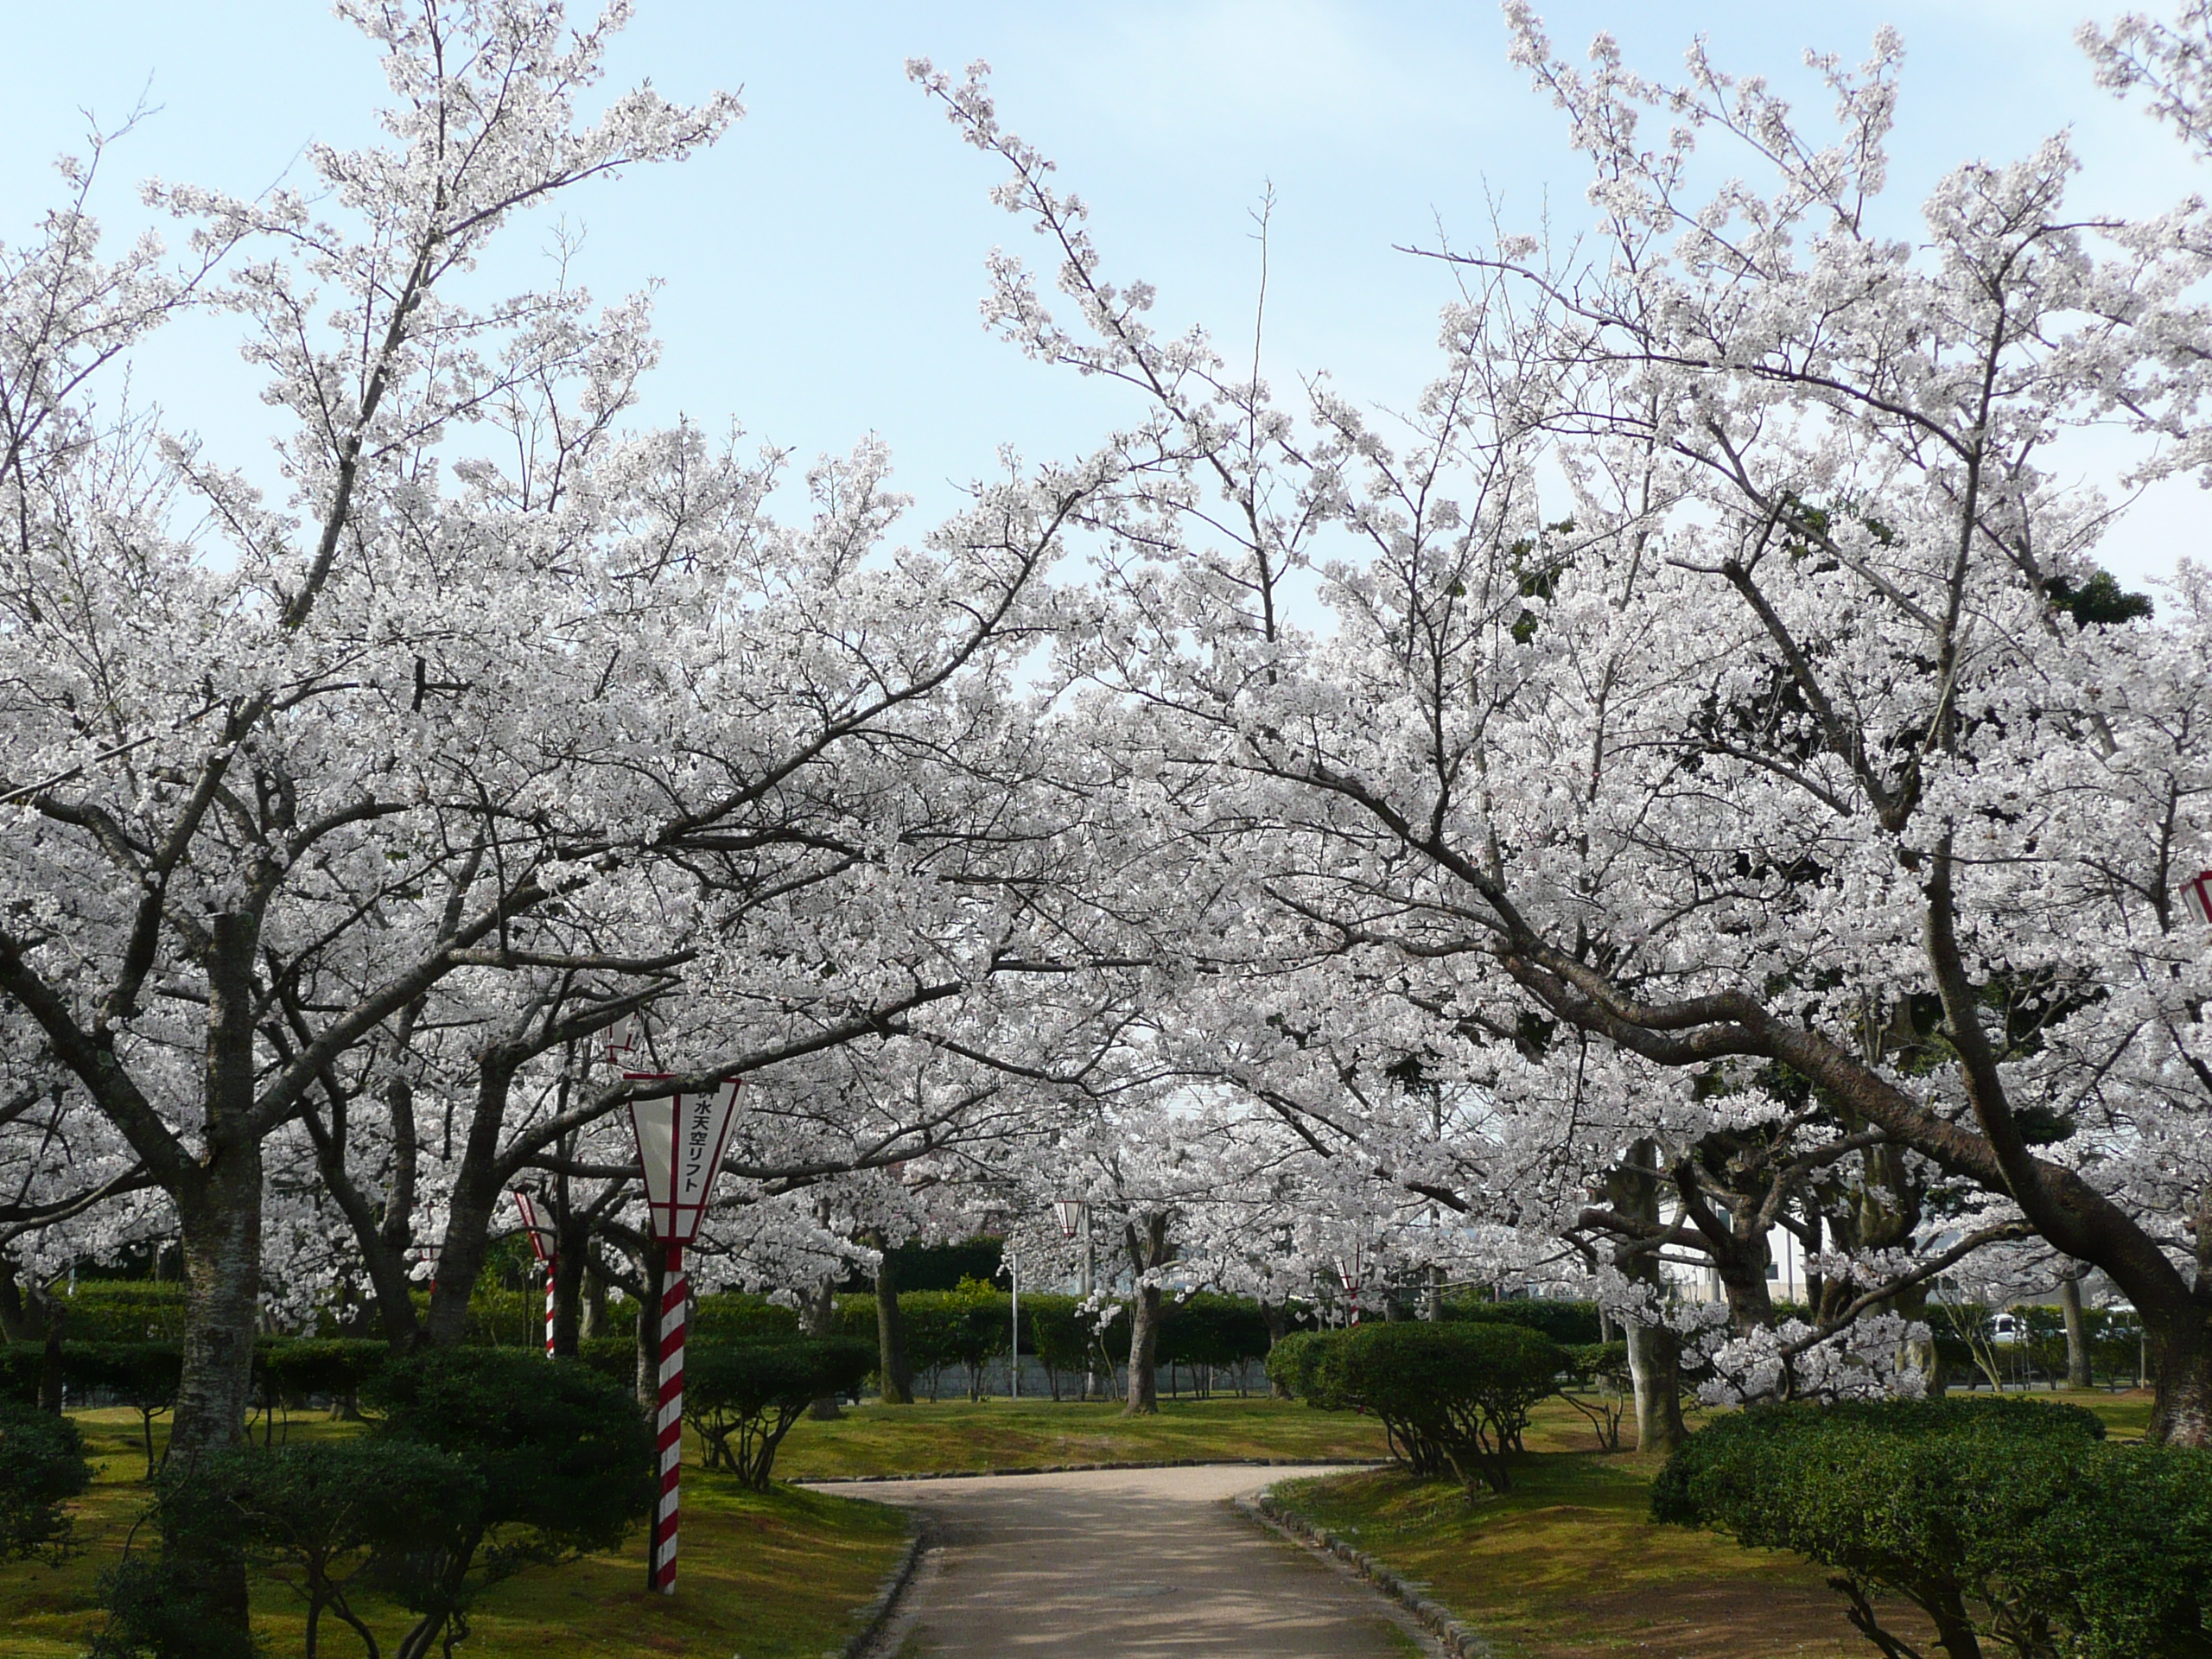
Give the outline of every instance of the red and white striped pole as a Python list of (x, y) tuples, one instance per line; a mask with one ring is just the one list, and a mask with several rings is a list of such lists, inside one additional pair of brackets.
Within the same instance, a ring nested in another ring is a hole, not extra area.
[(648, 1588), (669, 1595), (674, 1594), (679, 1529), (684, 1351), (689, 1293), (680, 1243), (668, 1243), (662, 1287), (658, 1407), (656, 1429), (658, 1484), (649, 1561)]
[[(669, 1093), (630, 1100), (629, 1112), (654, 1240), (665, 1249), (662, 1285), (658, 1378), (654, 1429), (658, 1479), (648, 1561), (648, 1590), (671, 1596), (675, 1591), (680, 1515), (684, 1346), (689, 1301), (683, 1246), (695, 1237), (708, 1205), (735, 1108), (738, 1080), (728, 1077), (719, 1089)], [(618, 1063), (637, 1047), (643, 1035), (642, 1022), (634, 1015), (611, 1031), (607, 1042), (608, 1058)], [(626, 1083), (669, 1083), (671, 1074), (625, 1070)]]
[(540, 1224), (534, 1204), (528, 1193), (518, 1188), (512, 1194), (520, 1215), (535, 1257), (544, 1275), (545, 1287), (544, 1313), (544, 1351), (549, 1358), (556, 1357), (556, 1274), (557, 1265), (556, 1236), (551, 1228)]

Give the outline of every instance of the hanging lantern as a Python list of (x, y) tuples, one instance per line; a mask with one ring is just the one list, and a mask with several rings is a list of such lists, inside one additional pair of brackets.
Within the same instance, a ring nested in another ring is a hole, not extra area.
[[(674, 1093), (629, 1102), (628, 1116), (637, 1147), (655, 1243), (666, 1251), (662, 1277), (658, 1396), (655, 1430), (659, 1486), (649, 1541), (647, 1587), (662, 1594), (674, 1594), (680, 1517), (681, 1440), (688, 1291), (683, 1247), (695, 1239), (715, 1184), (736, 1104), (738, 1079), (731, 1078), (709, 1090)], [(607, 1032), (606, 1046), (610, 1061), (619, 1064), (642, 1042), (642, 1021), (634, 1016)], [(625, 1071), (626, 1082), (670, 1081), (673, 1074)]]
[[(731, 1078), (714, 1090), (630, 1102), (629, 1116), (639, 1154), (655, 1238), (664, 1245), (678, 1246), (693, 1242), (710, 1195), (734, 1111), (738, 1083)], [(632, 1080), (656, 1080), (666, 1074), (630, 1074)]]
[(1350, 1303), (1350, 1324), (1358, 1325), (1360, 1315), (1360, 1296), (1365, 1267), (1363, 1241), (1356, 1236), (1345, 1254), (1336, 1258), (1337, 1271)]
[(1055, 1207), (1064, 1238), (1071, 1239), (1077, 1236), (1088, 1206), (1084, 1200), (1075, 1198), (1063, 1198), (1056, 1201)]
[(536, 1259), (544, 1276), (544, 1346), (548, 1358), (556, 1357), (556, 1283), (557, 1256), (557, 1236), (551, 1226), (540, 1221), (530, 1193), (517, 1188), (512, 1193)]
[(2188, 907), (2200, 922), (2212, 926), (2212, 871), (2204, 871), (2188, 880), (2182, 885), (2182, 893)]

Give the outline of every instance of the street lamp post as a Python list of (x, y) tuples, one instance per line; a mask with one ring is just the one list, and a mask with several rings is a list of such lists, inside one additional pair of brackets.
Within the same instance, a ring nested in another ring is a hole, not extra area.
[(546, 1356), (550, 1359), (556, 1354), (556, 1281), (557, 1264), (557, 1236), (553, 1229), (539, 1221), (532, 1198), (526, 1192), (516, 1188), (512, 1194), (545, 1283), (543, 1341)]
[[(1080, 1198), (1061, 1198), (1054, 1204), (1064, 1239), (1072, 1240), (1080, 1232), (1084, 1243), (1080, 1283), (1081, 1298), (1086, 1304), (1093, 1293), (1094, 1260), (1090, 1225), (1090, 1205)], [(1087, 1344), (1085, 1370), (1083, 1385), (1084, 1399), (1088, 1400), (1094, 1379), (1089, 1359)]]
[[(688, 1296), (683, 1247), (694, 1240), (716, 1178), (735, 1104), (738, 1080), (731, 1077), (715, 1089), (630, 1101), (629, 1119), (639, 1158), (654, 1239), (665, 1254), (662, 1284), (658, 1404), (655, 1429), (659, 1484), (648, 1560), (648, 1589), (674, 1594), (679, 1522), (684, 1354)], [(618, 1065), (635, 1048), (640, 1034), (635, 1017), (608, 1033), (608, 1058)], [(676, 1074), (624, 1071), (626, 1082), (671, 1082)]]

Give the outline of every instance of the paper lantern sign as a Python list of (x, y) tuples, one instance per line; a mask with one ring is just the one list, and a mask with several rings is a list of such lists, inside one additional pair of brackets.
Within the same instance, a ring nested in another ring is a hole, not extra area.
[(712, 1190), (735, 1108), (737, 1080), (730, 1079), (713, 1091), (694, 1092), (630, 1102), (630, 1117), (639, 1153), (654, 1235), (662, 1243), (686, 1244), (695, 1238)]
[(645, 1037), (645, 1021), (642, 1012), (632, 1012), (611, 1025), (601, 1035), (609, 1061), (620, 1065), (639, 1049)]
[(512, 1194), (537, 1262), (543, 1264), (551, 1261), (556, 1252), (556, 1236), (553, 1228), (538, 1218), (531, 1194), (518, 1188)]
[(2212, 870), (2198, 874), (2183, 884), (2183, 893), (2188, 906), (2200, 922), (2212, 925)]

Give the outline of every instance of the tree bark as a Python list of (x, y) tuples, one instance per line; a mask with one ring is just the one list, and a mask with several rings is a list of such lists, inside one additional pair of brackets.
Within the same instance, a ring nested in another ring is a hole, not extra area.
[[(1280, 1305), (1262, 1301), (1261, 1312), (1268, 1332), (1270, 1350), (1288, 1334), (1290, 1325), (1287, 1309)], [(1270, 1376), (1268, 1387), (1271, 1398), (1288, 1401), (1296, 1397), (1286, 1384)]]
[(1160, 1287), (1145, 1276), (1166, 1263), (1168, 1217), (1164, 1211), (1145, 1215), (1141, 1226), (1134, 1220), (1124, 1230), (1139, 1288), (1133, 1299), (1131, 1343), (1124, 1415), (1154, 1414), (1158, 1412), (1156, 1357), (1161, 1302)]
[(1161, 1294), (1156, 1285), (1141, 1285), (1133, 1300), (1131, 1344), (1124, 1415), (1155, 1414), (1159, 1408), (1156, 1372), (1156, 1357)]
[(38, 1406), (41, 1410), (58, 1414), (63, 1412), (66, 1403), (66, 1389), (61, 1344), (67, 1311), (60, 1303), (49, 1302), (43, 1320), (42, 1351), (38, 1389)]
[(579, 1319), (579, 1340), (590, 1340), (604, 1333), (607, 1318), (607, 1281), (598, 1261), (595, 1245), (588, 1238), (578, 1254), (582, 1288)]
[(659, 1332), (666, 1249), (647, 1238), (639, 1264), (643, 1293), (636, 1318), (634, 1387), (640, 1407), (651, 1421), (659, 1409)]
[(2093, 1370), (2080, 1288), (2082, 1269), (2071, 1263), (2058, 1277), (2058, 1292), (2064, 1326), (2067, 1348), (2066, 1388), (2083, 1391), (2094, 1387)]
[[(802, 1296), (802, 1326), (809, 1337), (825, 1338), (836, 1335), (837, 1324), (834, 1279), (825, 1276)], [(828, 1394), (810, 1401), (806, 1415), (814, 1421), (834, 1421), (842, 1416), (839, 1401), (836, 1394)]]
[[(556, 1357), (577, 1357), (582, 1336), (583, 1292), (591, 1249), (590, 1229), (570, 1219), (569, 1224), (558, 1228), (554, 1267), (554, 1352)], [(558, 1213), (565, 1219), (574, 1216), (564, 1205)]]
[[(178, 1212), (187, 1291), (180, 1383), (172, 1417), (168, 1459), (188, 1471), (195, 1460), (232, 1448), (243, 1439), (251, 1404), (251, 1370), (261, 1268), (264, 1183), (262, 1139), (254, 1123), (256, 1100), (255, 965), (258, 931), (251, 917), (226, 913), (213, 918), (207, 960), (209, 991), (205, 1074), (206, 1152), (173, 1198)], [(243, 1634), (248, 1628), (248, 1590), (244, 1560), (231, 1540), (181, 1529), (163, 1533), (162, 1554), (205, 1599), (210, 1618)]]
[(885, 1235), (879, 1231), (870, 1234), (868, 1243), (880, 1254), (874, 1285), (879, 1344), (879, 1398), (885, 1405), (910, 1405), (913, 1403), (912, 1379), (906, 1357), (902, 1313), (899, 1304), (895, 1268)]
[(479, 1059), (477, 1097), (449, 1205), (447, 1223), (440, 1244), (435, 1286), (423, 1334), (434, 1346), (454, 1346), (465, 1338), (470, 1301), (487, 1255), (492, 1221), (501, 1196), (497, 1159), (509, 1091), (520, 1055), (503, 1046), (487, 1052)]
[[(1678, 1334), (1664, 1324), (1632, 1321), (1626, 1324), (1625, 1336), (1634, 1397), (1638, 1452), (1669, 1455), (1686, 1436), (1680, 1405), (1680, 1345)], [(1607, 1197), (1612, 1207), (1630, 1220), (1656, 1231), (1660, 1221), (1656, 1171), (1660, 1151), (1656, 1142), (1645, 1139), (1631, 1146), (1626, 1158), (1629, 1167), (1614, 1170), (1607, 1177)], [(1615, 1265), (1630, 1280), (1650, 1287), (1663, 1299), (1663, 1278), (1656, 1250), (1623, 1247), (1615, 1251)]]

